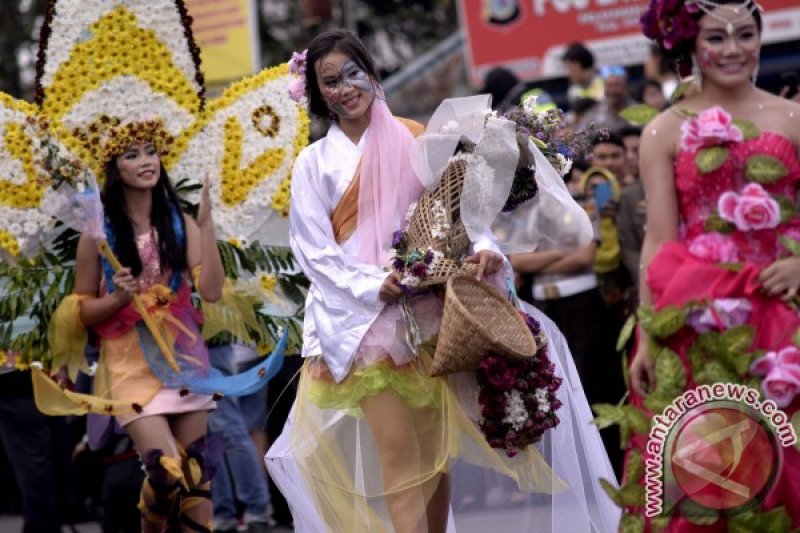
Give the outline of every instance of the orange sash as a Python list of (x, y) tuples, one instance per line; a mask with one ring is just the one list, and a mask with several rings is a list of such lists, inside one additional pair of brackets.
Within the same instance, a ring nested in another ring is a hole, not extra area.
[[(357, 224), (358, 214), (358, 203), (360, 188), (360, 177), (361, 163), (359, 162), (353, 179), (331, 215), (331, 220), (335, 238), (338, 244), (345, 242), (354, 232)], [(403, 125), (407, 127), (415, 138), (424, 132), (425, 127), (418, 122), (408, 119), (396, 117)]]

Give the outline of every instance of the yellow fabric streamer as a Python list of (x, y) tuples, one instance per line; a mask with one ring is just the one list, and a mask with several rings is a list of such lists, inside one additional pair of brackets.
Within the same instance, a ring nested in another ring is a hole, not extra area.
[(58, 371), (61, 367), (66, 366), (69, 378), (72, 382), (76, 381), (79, 370), (87, 371), (85, 355), (85, 348), (88, 341), (88, 332), (80, 318), (80, 302), (92, 296), (87, 294), (71, 294), (64, 298), (54, 312), (48, 325), (48, 342), (52, 359), (52, 368)]
[(131, 402), (112, 400), (88, 394), (78, 393), (62, 388), (41, 369), (31, 367), (31, 372), (35, 402), (38, 410), (44, 414), (52, 416), (83, 415), (87, 413), (94, 413), (106, 415), (113, 415), (130, 412), (136, 408)]
[[(133, 294), (133, 301), (136, 310), (140, 315), (151, 333), (155, 341), (168, 363), (176, 373), (181, 372), (176, 362), (170, 345), (168, 345), (158, 329), (151, 316), (138, 294)], [(97, 241), (97, 247), (100, 252), (109, 262), (115, 272), (123, 267), (116, 257), (105, 239)]]
[(262, 337), (266, 337), (266, 332), (263, 332), (255, 314), (254, 307), (257, 301), (255, 297), (237, 289), (229, 278), (225, 278), (220, 301), (213, 303), (202, 301), (204, 320), (202, 332), (204, 338), (209, 339), (223, 331), (227, 331), (238, 338), (242, 343), (251, 344), (253, 340), (247, 328), (261, 333)]

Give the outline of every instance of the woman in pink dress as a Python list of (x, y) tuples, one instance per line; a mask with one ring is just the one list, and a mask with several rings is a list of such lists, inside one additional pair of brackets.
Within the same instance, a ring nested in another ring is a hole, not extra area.
[[(704, 0), (693, 2), (653, 0), (642, 18), (644, 33), (680, 64), (685, 75), (691, 70), (698, 90), (652, 120), (642, 134), (640, 171), (647, 198), (647, 232), (642, 252), (641, 305), (637, 349), (630, 368), (631, 400), (624, 423), (630, 434), (626, 477), (616, 500), (627, 509), (622, 521), (640, 530), (689, 531), (787, 531), (800, 526), (800, 454), (791, 441), (791, 416), (796, 427), (800, 387), (800, 319), (796, 305), (800, 280), (800, 220), (798, 209), (800, 106), (755, 88), (762, 34), (761, 7), (752, 1)], [(704, 411), (702, 420), (686, 399), (716, 383), (739, 384), (753, 388), (729, 410)], [(644, 507), (656, 495), (664, 508), (656, 519)], [(665, 422), (671, 432), (662, 449), (655, 425)], [(765, 420), (758, 409), (787, 413), (748, 427), (748, 420)], [(735, 418), (748, 430), (725, 437), (711, 430), (733, 431)], [(662, 464), (665, 474), (655, 476), (648, 470), (652, 464)], [(671, 404), (681, 416), (665, 419)], [(647, 492), (640, 489), (646, 478), (649, 484)]]

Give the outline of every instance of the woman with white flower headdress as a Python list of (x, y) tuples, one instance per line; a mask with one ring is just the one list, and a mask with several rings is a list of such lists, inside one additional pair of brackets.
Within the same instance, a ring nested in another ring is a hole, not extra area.
[[(557, 398), (542, 388), (529, 398), (510, 393), (504, 412), (495, 416), (521, 431), (531, 425), (529, 400), (545, 413), (556, 409), (563, 422), (537, 445), (505, 450), (503, 437), (491, 443), (482, 433), (475, 372), (463, 372), (445, 377), (428, 376), (428, 348), (439, 330), (443, 304), (436, 292), (415, 290), (437, 258), (435, 253), (421, 255), (405, 273), (389, 270), (397, 233), (434, 175), (441, 173), (437, 162), (448, 163), (465, 127), (485, 128), (488, 101), (464, 99), (446, 101), (456, 111), (439, 115), (421, 137), (422, 125), (394, 117), (387, 107), (371, 56), (354, 34), (336, 30), (318, 35), (303, 54), (295, 54), (289, 66), (298, 78), (289, 88), (292, 98), (307, 98), (312, 113), (333, 119), (327, 136), (300, 152), (292, 172), (291, 241), (296, 258), (311, 282), (306, 303), (303, 354), (306, 358), (292, 415), (266, 456), (267, 467), (291, 506), (297, 531), (482, 531), (502, 526), (511, 531), (610, 531), (618, 515), (595, 479), (613, 477), (573, 366), (561, 366), (567, 345), (552, 324), (538, 313), (534, 321), (538, 334), (547, 336), (555, 367), (546, 362), (546, 376), (563, 383)], [(470, 235), (470, 252), (463, 261), (474, 264), (477, 277), (496, 283), (505, 292), (509, 269), (489, 228), (496, 211)], [(496, 150), (517, 145), (513, 125), (504, 119), (489, 120), (498, 144), (477, 142), (478, 150), (489, 150), (481, 166), (491, 176), (488, 165), (513, 172), (516, 160)], [(421, 344), (408, 340), (405, 314), (410, 311), (415, 317)], [(450, 230), (433, 204), (431, 232)], [(458, 109), (478, 110), (462, 121)], [(510, 193), (506, 188), (499, 207)]]

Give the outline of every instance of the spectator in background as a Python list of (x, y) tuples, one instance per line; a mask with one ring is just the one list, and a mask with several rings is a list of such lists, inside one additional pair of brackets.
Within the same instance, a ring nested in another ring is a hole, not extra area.
[(622, 179), (623, 188), (628, 186), (638, 181), (639, 153), (639, 149), (641, 133), (641, 128), (629, 125), (620, 130), (619, 135), (623, 142), (625, 151), (625, 166), (624, 175)]
[(638, 100), (643, 103), (659, 110), (663, 110), (667, 107), (669, 102), (663, 93), (661, 85), (656, 79), (646, 79), (641, 85), (637, 99)]
[(616, 133), (610, 133), (606, 134), (598, 134), (593, 140), (590, 149), (589, 161), (593, 166), (608, 170), (618, 180), (625, 175), (627, 167), (626, 156), (626, 148), (621, 136)]
[(604, 99), (588, 113), (584, 116), (578, 126), (582, 129), (593, 123), (597, 128), (604, 128), (612, 132), (617, 131), (627, 125), (627, 121), (620, 116), (620, 112), (633, 103), (630, 97), (630, 90), (626, 70), (620, 66), (601, 67), (599, 74), (604, 79), (605, 94)]
[(620, 197), (617, 216), (617, 226), (623, 263), (632, 281), (634, 290), (630, 299), (632, 303), (636, 301), (635, 295), (639, 279), (639, 273), (640, 253), (644, 238), (646, 215), (646, 207), (644, 193), (642, 185), (638, 178), (639, 148), (641, 129), (631, 126), (621, 132), (626, 151), (626, 164), (629, 171), (634, 178), (633, 182), (624, 189)]
[(595, 66), (595, 58), (591, 51), (582, 43), (575, 42), (568, 46), (562, 58), (570, 83), (567, 96), (570, 108), (574, 108), (575, 104), (580, 100), (585, 99), (600, 101), (604, 99), (604, 85), (603, 80), (597, 73)]
[[(269, 531), (268, 520), (268, 510), (269, 496), (266, 478), (263, 474), (264, 468), (258, 450), (251, 439), (247, 421), (238, 398), (224, 396), (217, 404), (217, 408), (209, 415), (209, 431), (223, 435), (225, 445), (224, 460), (217, 470), (212, 483), (212, 490), (216, 531), (221, 532), (237, 532), (239, 514), (237, 506), (238, 501), (244, 511), (243, 518), (248, 533), (265, 533)], [(234, 349), (239, 348), (231, 343), (209, 347), (209, 358), (212, 366), (227, 376), (234, 374)]]
[(63, 510), (58, 495), (65, 495), (63, 479), (68, 457), (65, 420), (61, 417), (48, 417), (37, 410), (34, 401), (30, 371), (8, 370), (8, 367), (0, 367), (0, 443), (7, 456), (21, 495), (24, 524), (22, 532), (27, 533), (60, 533)]
[(527, 90), (526, 84), (520, 81), (512, 71), (504, 67), (498, 67), (489, 71), (484, 81), (484, 84), (480, 91), (481, 94), (490, 94), (492, 97), (492, 107), (500, 113), (504, 112), (520, 103), (522, 94)]
[(674, 93), (680, 84), (680, 79), (672, 62), (663, 55), (658, 45), (654, 44), (650, 48), (650, 53), (644, 64), (644, 75), (646, 79), (651, 79), (657, 81), (660, 85), (662, 93), (666, 101), (670, 101)]

